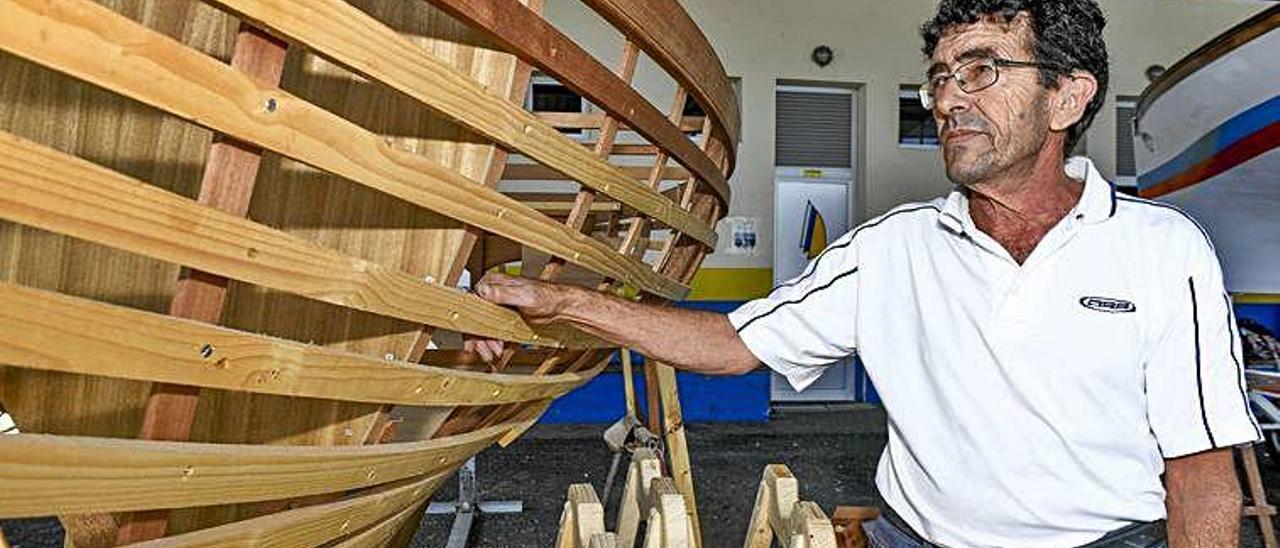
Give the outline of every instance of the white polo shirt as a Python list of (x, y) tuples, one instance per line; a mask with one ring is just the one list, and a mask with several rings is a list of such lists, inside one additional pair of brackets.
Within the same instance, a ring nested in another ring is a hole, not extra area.
[(800, 390), (812, 383), (830, 363), (858, 353), (886, 404), (889, 435), (877, 472), (877, 486), (888, 504), (923, 537), (942, 546), (1061, 547), (1083, 545), (1131, 522), (1164, 519), (1163, 459), (1261, 439), (1246, 401), (1238, 338), (1217, 258), (1208, 237), (1195, 221), (1171, 206), (1117, 194), (1086, 158), (1071, 158), (1065, 171), (1086, 184), (1078, 205), (1046, 235), (1022, 266), (971, 222), (966, 195), (956, 190), (944, 199), (901, 206), (835, 240), (798, 278), (779, 285), (768, 297), (750, 302), (728, 316), (751, 351)]

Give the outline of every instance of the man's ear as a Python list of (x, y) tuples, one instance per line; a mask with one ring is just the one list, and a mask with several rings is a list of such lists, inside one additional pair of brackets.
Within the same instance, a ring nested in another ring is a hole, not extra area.
[(1064, 131), (1082, 118), (1087, 106), (1098, 90), (1098, 84), (1096, 78), (1090, 73), (1086, 71), (1077, 71), (1060, 77), (1059, 87), (1054, 95), (1050, 124), (1050, 128), (1055, 131)]

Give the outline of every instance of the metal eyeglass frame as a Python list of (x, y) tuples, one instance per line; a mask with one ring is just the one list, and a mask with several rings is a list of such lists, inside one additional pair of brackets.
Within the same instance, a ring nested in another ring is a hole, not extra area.
[[(1057, 64), (1020, 61), (994, 57), (976, 59), (963, 63), (948, 73), (942, 73), (929, 77), (917, 90), (920, 101), (925, 110), (933, 110), (933, 90), (945, 86), (947, 80), (955, 79), (960, 90), (968, 94), (976, 93), (991, 87), (999, 81), (1000, 68), (1046, 68), (1059, 71), (1066, 71), (1063, 67)], [(975, 65), (990, 66), (994, 74), (991, 81), (982, 86), (970, 89), (960, 74)]]

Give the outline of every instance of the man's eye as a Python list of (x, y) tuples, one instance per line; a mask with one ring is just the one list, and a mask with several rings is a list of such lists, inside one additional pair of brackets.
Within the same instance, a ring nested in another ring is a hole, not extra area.
[(970, 73), (972, 77), (981, 78), (990, 75), (994, 70), (993, 66), (982, 63), (978, 63), (970, 67)]
[(945, 83), (949, 76), (942, 74), (938, 74), (940, 75), (935, 75), (929, 78), (928, 85), (931, 90), (935, 90), (941, 88)]

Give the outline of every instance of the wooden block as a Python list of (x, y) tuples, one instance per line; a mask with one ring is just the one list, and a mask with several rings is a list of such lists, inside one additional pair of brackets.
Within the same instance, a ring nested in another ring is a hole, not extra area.
[(790, 535), (793, 541), (790, 545), (795, 548), (837, 548), (833, 525), (818, 506), (810, 501), (800, 501), (794, 505), (788, 522), (790, 527)]
[(651, 510), (649, 527), (646, 534), (646, 546), (650, 546), (655, 539), (662, 548), (692, 548), (691, 528), (683, 498), (671, 478), (660, 477), (653, 480), (650, 484), (648, 495)]
[(604, 532), (606, 533), (599, 533), (592, 536), (588, 545), (588, 548), (617, 548), (617, 539), (615, 533)]
[(758, 489), (748, 530), (748, 534), (743, 548), (769, 548), (772, 544), (775, 532), (785, 532), (790, 530), (788, 521), (791, 516), (792, 509), (798, 500), (798, 486), (797, 481), (785, 465), (771, 464), (765, 467)]
[(604, 534), (604, 509), (591, 484), (574, 484), (569, 487), (557, 539), (557, 548), (588, 548), (594, 536)]
[(649, 506), (646, 494), (653, 480), (662, 476), (662, 462), (653, 451), (647, 448), (638, 448), (633, 454), (626, 477), (620, 506), (617, 527), (619, 548), (630, 548), (634, 546), (641, 518), (649, 515)]
[(837, 543), (840, 548), (866, 548), (868, 543), (862, 524), (865, 522), (874, 520), (879, 517), (880, 513), (879, 509), (873, 507), (849, 506), (836, 507), (831, 517), (831, 521), (835, 530)]

